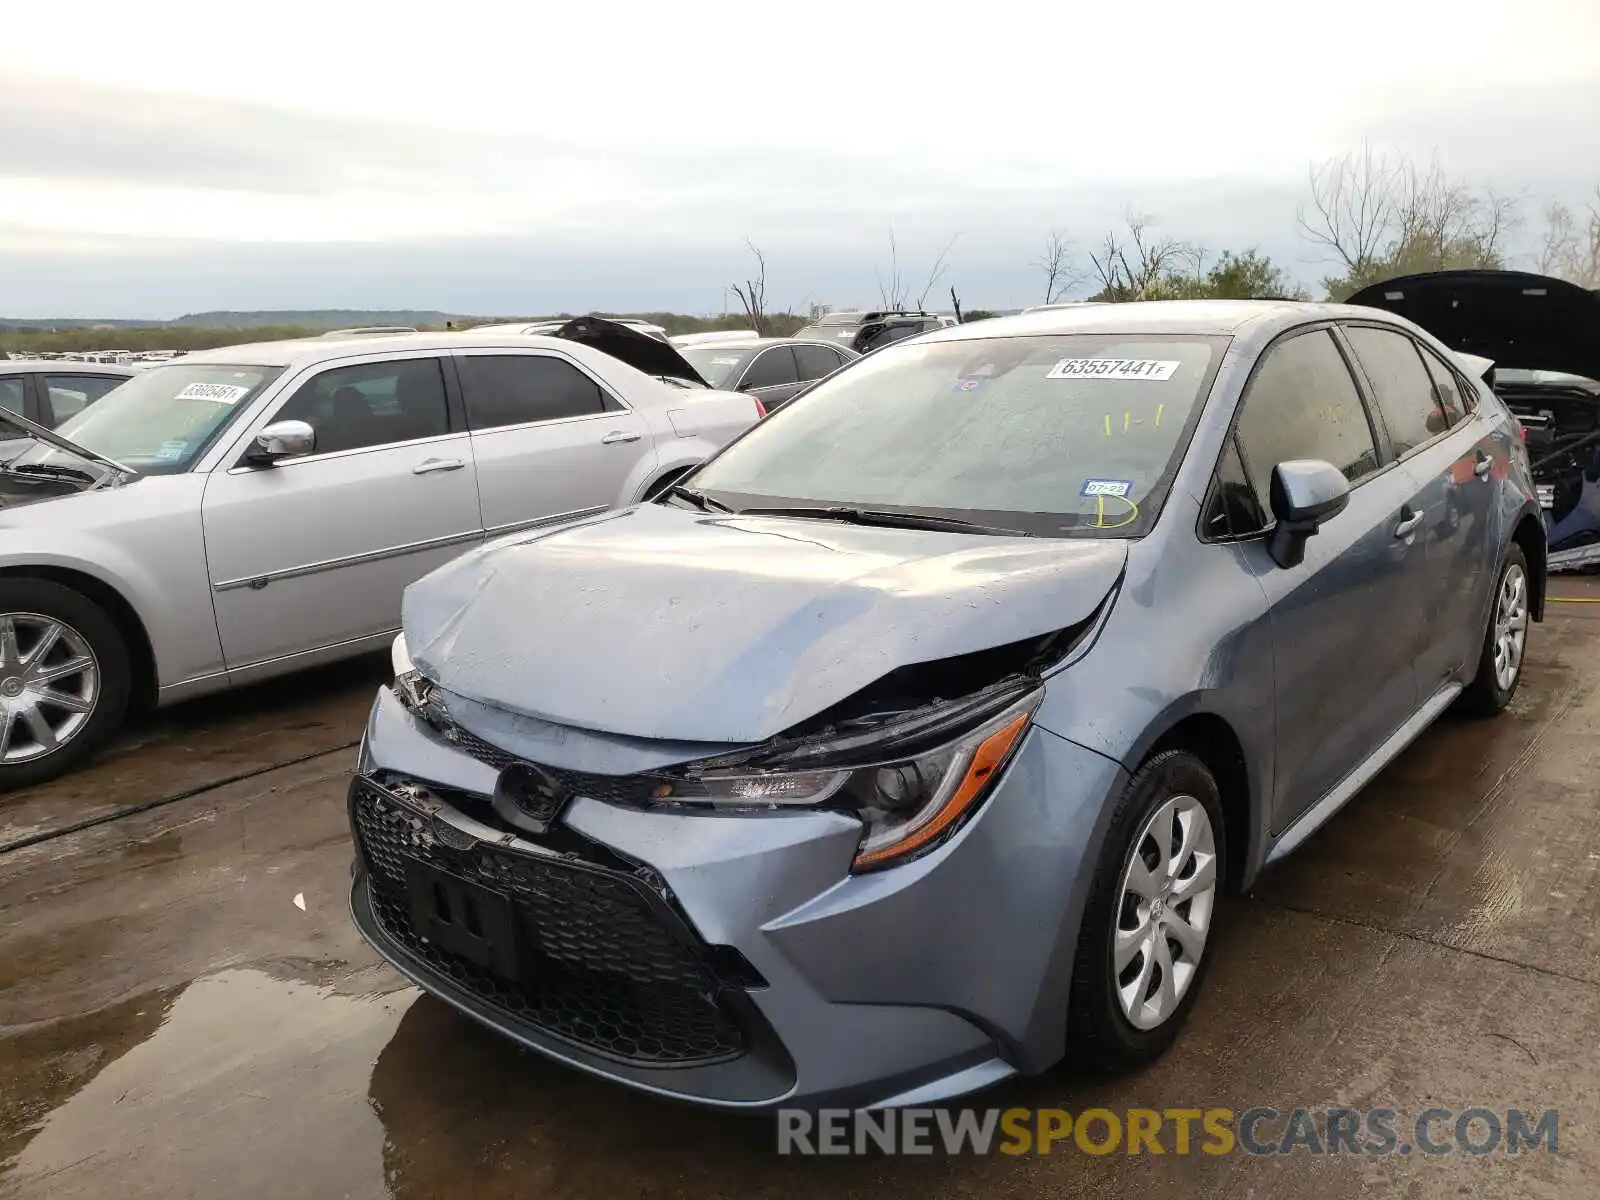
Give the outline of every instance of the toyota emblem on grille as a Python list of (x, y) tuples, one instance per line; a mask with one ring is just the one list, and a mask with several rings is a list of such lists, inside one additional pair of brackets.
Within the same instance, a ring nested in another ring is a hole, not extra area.
[(495, 799), (508, 803), (514, 813), (505, 811), (503, 804), (496, 805), (503, 815), (521, 827), (535, 833), (543, 833), (572, 794), (566, 786), (550, 772), (535, 764), (519, 763), (501, 773)]

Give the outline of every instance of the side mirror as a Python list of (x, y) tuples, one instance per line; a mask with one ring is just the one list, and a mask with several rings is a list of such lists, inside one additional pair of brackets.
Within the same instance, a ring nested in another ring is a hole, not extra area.
[(1269, 543), (1269, 552), (1280, 567), (1291, 568), (1303, 562), (1305, 541), (1317, 532), (1321, 525), (1345, 509), (1349, 500), (1349, 481), (1335, 466), (1323, 460), (1290, 460), (1275, 465), (1270, 479), (1270, 505), (1276, 524)]
[(311, 454), (315, 448), (316, 438), (314, 429), (309, 423), (298, 420), (285, 420), (268, 425), (256, 435), (253, 446), (247, 456), (249, 461), (263, 465), (269, 465), (281, 459)]

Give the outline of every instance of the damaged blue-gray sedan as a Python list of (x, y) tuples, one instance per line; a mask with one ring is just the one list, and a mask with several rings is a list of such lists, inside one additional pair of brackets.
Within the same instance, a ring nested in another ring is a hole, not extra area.
[(1449, 706), (1488, 716), (1504, 709), (1519, 686), (1530, 623), (1542, 617), (1547, 544), (1525, 448), (1504, 404), (1433, 338), (1402, 318), (1363, 308), (1276, 302), (1092, 305), (940, 330), (854, 362), (754, 428), (654, 501), (501, 539), (428, 576), (407, 591), (394, 683), (377, 697), (349, 797), (357, 850), (351, 906), (363, 935), (420, 987), (537, 1052), (640, 1090), (728, 1108), (929, 1103), (1057, 1063), (1124, 1070), (1164, 1051), (1197, 1000), (1216, 936), (1218, 897), (1294, 849)]

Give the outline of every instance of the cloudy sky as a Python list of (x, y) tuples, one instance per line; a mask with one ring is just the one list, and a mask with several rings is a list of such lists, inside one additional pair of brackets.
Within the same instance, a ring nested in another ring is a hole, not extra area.
[(1052, 225), (1085, 249), (1130, 206), (1155, 215), (1165, 231), (1220, 249), (1259, 245), (1309, 283), (1325, 269), (1294, 229), (1309, 164), (1361, 145), (1439, 159), (1453, 177), (1527, 196), (1530, 219), (1547, 198), (1582, 199), (1600, 180), (1600, 1), (1352, 0), (1296, 17), (1294, 6), (1253, 0), (818, 6), (614, 1), (604, 5), (472, 4), (357, 16), (352, 7), (278, 0), (267, 6), (79, 1), (7, 11), (0, 81), (0, 316), (168, 317), (211, 308), (424, 308), (487, 314), (586, 309), (720, 311), (748, 263), (747, 236), (765, 250), (772, 305), (875, 303), (893, 227), (905, 276), (919, 278), (952, 236), (950, 277), (968, 307), (1036, 303), (1043, 280), (1030, 264)]

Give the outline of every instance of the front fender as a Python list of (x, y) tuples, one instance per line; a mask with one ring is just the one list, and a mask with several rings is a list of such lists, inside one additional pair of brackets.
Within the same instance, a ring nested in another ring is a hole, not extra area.
[(0, 573), (21, 574), (43, 570), (84, 576), (114, 590), (127, 604), (145, 629), (154, 659), (158, 688), (222, 671), (223, 662), (208, 578), (199, 497), (201, 479), (180, 476), (141, 480), (127, 487), (81, 494), (7, 513), (0, 523)]

